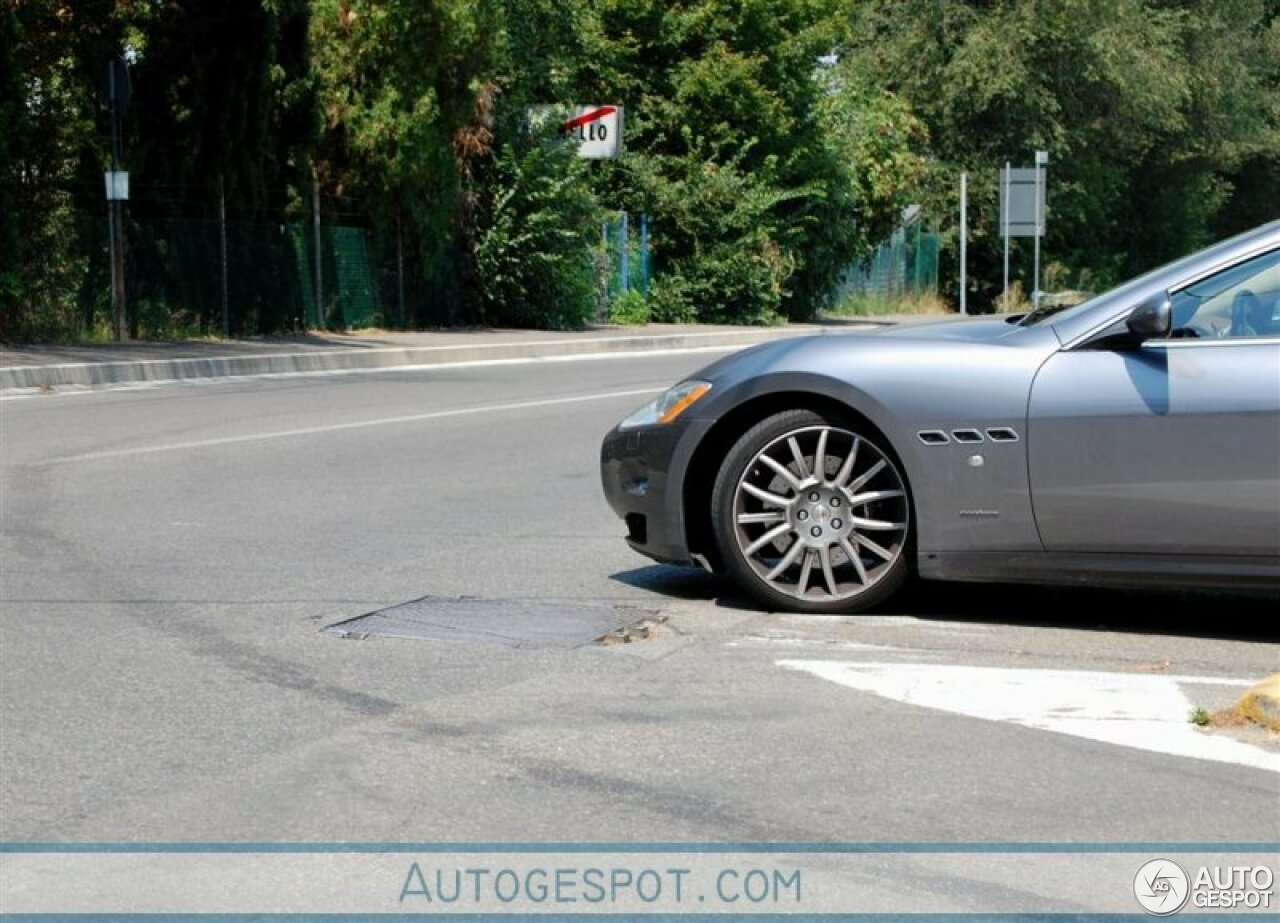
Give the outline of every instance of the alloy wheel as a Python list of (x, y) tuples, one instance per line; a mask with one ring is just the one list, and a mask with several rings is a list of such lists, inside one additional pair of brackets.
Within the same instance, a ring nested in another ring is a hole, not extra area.
[(903, 555), (909, 529), (909, 504), (903, 478), (890, 458), (872, 442), (849, 430), (822, 424), (796, 429), (772, 440), (754, 455), (739, 478), (734, 494), (732, 515), (738, 550), (756, 576), (772, 590), (804, 602), (844, 602), (864, 594), (884, 576)]

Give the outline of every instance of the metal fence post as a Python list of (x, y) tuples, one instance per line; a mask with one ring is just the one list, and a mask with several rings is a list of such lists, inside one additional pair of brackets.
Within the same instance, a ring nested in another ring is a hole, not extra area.
[(641, 285), (641, 292), (647, 296), (649, 288), (649, 247), (647, 214), (641, 212), (640, 219), (640, 249), (639, 253)]
[(628, 231), (629, 227), (628, 220), (628, 212), (621, 212), (619, 232), (620, 256), (619, 286), (620, 292), (624, 294), (630, 292), (629, 276)]
[(221, 283), (221, 329), (224, 337), (230, 338), (229, 311), (228, 278), (228, 251), (226, 225), (225, 192), (224, 179), (219, 177), (219, 226), (221, 263), (220, 267)]
[(398, 309), (400, 326), (403, 328), (407, 327), (407, 323), (405, 299), (404, 264), (402, 220), (402, 214), (397, 214), (397, 272), (398, 294)]

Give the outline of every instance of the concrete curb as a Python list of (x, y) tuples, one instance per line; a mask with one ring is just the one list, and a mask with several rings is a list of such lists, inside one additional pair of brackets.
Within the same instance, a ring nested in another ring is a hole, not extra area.
[(799, 326), (653, 335), (635, 334), (601, 337), (565, 337), (534, 341), (369, 348), (288, 350), (249, 356), (174, 357), (138, 360), (67, 363), (0, 367), (0, 391), (201, 379), (257, 375), (449, 365), (464, 362), (561, 357), (579, 355), (752, 345), (777, 339), (825, 332), (821, 326)]
[(1235, 705), (1234, 710), (1240, 716), (1251, 720), (1274, 732), (1280, 732), (1280, 672), (1265, 678), (1248, 689)]

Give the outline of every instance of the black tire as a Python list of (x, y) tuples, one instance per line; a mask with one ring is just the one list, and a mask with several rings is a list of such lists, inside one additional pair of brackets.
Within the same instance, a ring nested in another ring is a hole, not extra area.
[[(770, 608), (817, 614), (839, 614), (865, 611), (886, 601), (911, 576), (914, 527), (909, 488), (899, 462), (880, 437), (848, 418), (806, 410), (789, 410), (767, 417), (742, 435), (725, 456), (714, 483), (711, 510), (713, 532), (724, 567), (737, 583)], [(821, 456), (823, 471), (815, 470)]]

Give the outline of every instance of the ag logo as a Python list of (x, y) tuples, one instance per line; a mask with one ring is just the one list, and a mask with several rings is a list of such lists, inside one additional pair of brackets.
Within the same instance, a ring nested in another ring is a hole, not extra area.
[(1161, 916), (1174, 914), (1184, 906), (1189, 896), (1190, 882), (1187, 873), (1178, 863), (1168, 859), (1153, 859), (1144, 864), (1138, 871), (1134, 880), (1134, 894), (1141, 906), (1149, 913)]

